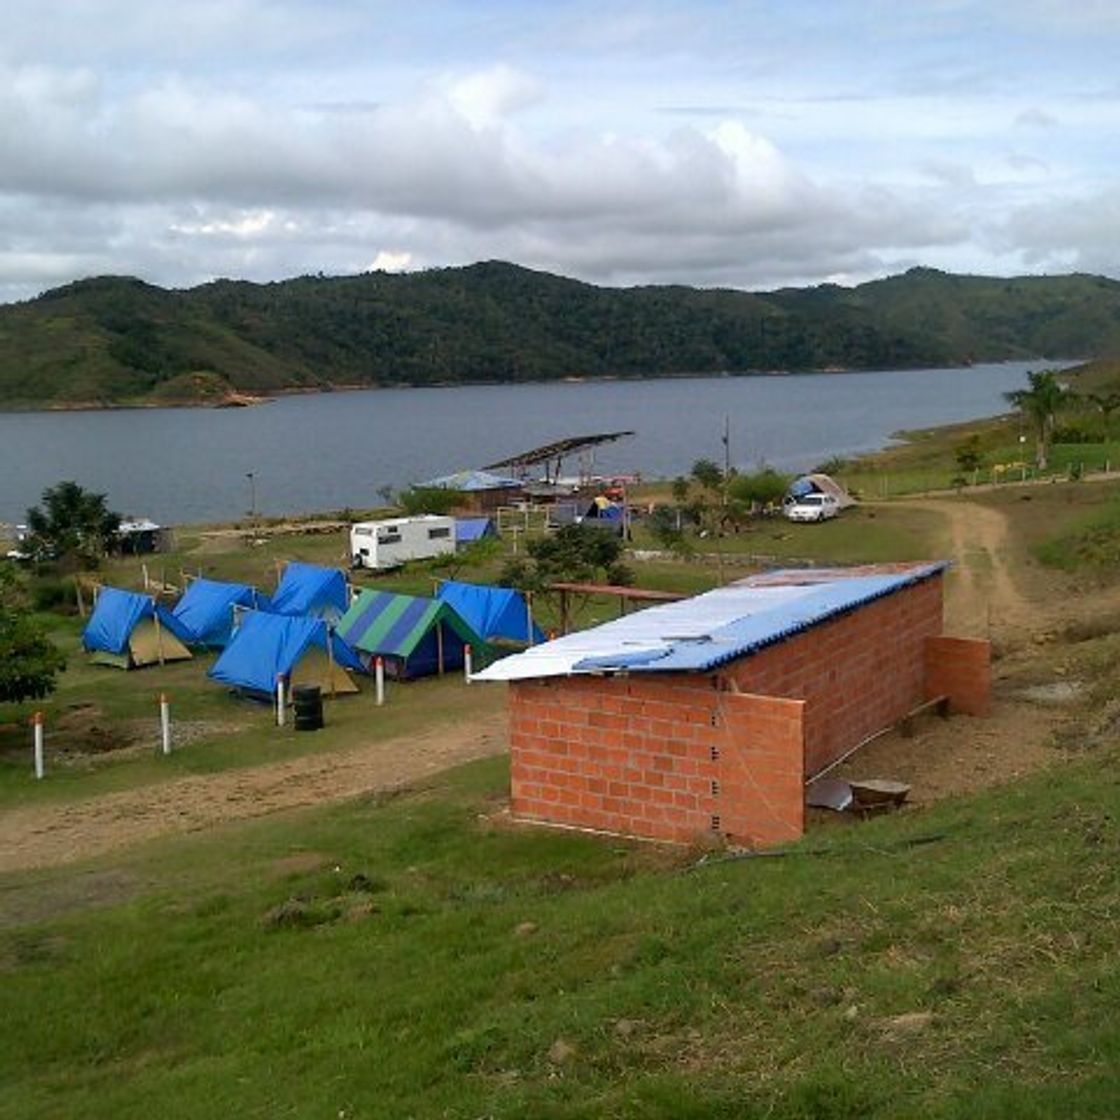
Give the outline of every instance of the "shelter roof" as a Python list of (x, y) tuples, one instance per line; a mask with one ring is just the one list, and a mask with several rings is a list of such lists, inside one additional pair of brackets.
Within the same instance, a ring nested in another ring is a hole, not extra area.
[(525, 467), (550, 461), (566, 455), (585, 450), (635, 434), (632, 430), (628, 430), (577, 437), (568, 437), (487, 465), (484, 470), (492, 470), (508, 467)]
[(420, 484), (421, 488), (442, 489), (460, 492), (483, 492), (491, 490), (521, 488), (522, 483), (519, 479), (494, 474), (487, 470), (463, 470), (448, 475), (439, 477)]
[(628, 672), (709, 671), (942, 572), (948, 565), (940, 563), (825, 570), (788, 570), (755, 577), (682, 601), (653, 607), (588, 630), (551, 641), (495, 663), (475, 676), (484, 680), (514, 680), (588, 673)]

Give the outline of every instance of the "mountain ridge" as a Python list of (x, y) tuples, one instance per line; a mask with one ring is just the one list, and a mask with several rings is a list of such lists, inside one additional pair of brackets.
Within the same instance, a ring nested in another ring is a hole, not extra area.
[(842, 369), (914, 368), (1016, 359), (1108, 356), (1120, 353), (1120, 282), (1093, 275), (1003, 278), (957, 275), (923, 267), (849, 288), (831, 284), (757, 292), (672, 285), (607, 288), (501, 261), (401, 274), (375, 272), (346, 276), (304, 276), (265, 283), (220, 279), (187, 289), (165, 289), (130, 276), (93, 277), (72, 282), (25, 302), (0, 307), (0, 407), (109, 407), (131, 405), (236, 403), (256, 396), (340, 388), (454, 384)]

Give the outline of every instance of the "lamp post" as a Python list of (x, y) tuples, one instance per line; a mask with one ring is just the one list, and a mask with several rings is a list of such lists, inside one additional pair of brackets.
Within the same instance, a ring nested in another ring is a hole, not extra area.
[(256, 533), (256, 476), (251, 470), (245, 473), (245, 477), (249, 479), (249, 530), (255, 537)]

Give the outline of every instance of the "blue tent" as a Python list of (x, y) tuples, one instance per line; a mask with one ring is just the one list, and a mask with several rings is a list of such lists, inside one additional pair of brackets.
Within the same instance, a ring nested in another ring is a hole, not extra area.
[(233, 632), (234, 608), (268, 609), (268, 599), (248, 585), (199, 578), (192, 581), (172, 612), (187, 634), (189, 642), (214, 648), (225, 648)]
[(189, 640), (186, 631), (169, 610), (158, 603), (150, 596), (110, 587), (100, 589), (92, 615), (83, 632), (82, 643), (84, 649), (94, 654), (94, 660), (123, 668), (131, 668), (163, 661), (189, 659), (191, 655), (182, 642)]
[(535, 623), (529, 633), (529, 609), (523, 594), (513, 589), (445, 580), (439, 587), (438, 598), (447, 603), (487, 642), (504, 641), (525, 644), (535, 644), (545, 641), (545, 635)]
[(291, 685), (317, 684), (326, 692), (357, 692), (357, 687), (347, 670), (362, 670), (361, 663), (351, 647), (321, 619), (275, 615), (258, 611), (247, 611), (241, 615), (240, 623), (228, 645), (208, 674), (213, 679), (249, 692), (270, 695), (275, 691), (277, 676), (284, 675)]
[(270, 611), (275, 614), (297, 616), (310, 616), (335, 621), (345, 613), (349, 605), (349, 592), (345, 574), (341, 570), (293, 561), (285, 567), (279, 586), (271, 598)]
[(494, 538), (498, 536), (496, 528), (492, 519), (488, 517), (460, 517), (455, 519), (455, 542), (457, 547), (476, 542), (485, 538)]

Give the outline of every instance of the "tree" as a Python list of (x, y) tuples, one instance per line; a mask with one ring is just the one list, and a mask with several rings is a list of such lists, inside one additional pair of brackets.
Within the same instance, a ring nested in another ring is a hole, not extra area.
[(1111, 427), (1110, 420), (1111, 414), (1120, 408), (1120, 392), (1113, 391), (1108, 393), (1098, 394), (1092, 393), (1087, 395), (1087, 399), (1102, 413), (1104, 420), (1104, 432), (1105, 442), (1111, 442)]
[(463, 498), (459, 492), (437, 487), (423, 487), (415, 486), (399, 493), (396, 502), (406, 516), (414, 516), (426, 514), (445, 515), (463, 503)]
[(28, 611), (23, 590), (10, 564), (0, 561), (0, 702), (17, 702), (44, 697), (55, 689), (55, 675), (65, 667), (65, 657), (47, 638)]
[(958, 469), (958, 475), (952, 482), (957, 486), (964, 486), (969, 484), (970, 480), (974, 480), (983, 463), (983, 454), (981, 448), (980, 439), (977, 434), (973, 434), (966, 440), (957, 445), (954, 450), (954, 455)]
[(733, 501), (741, 503), (753, 508), (779, 504), (789, 488), (791, 477), (781, 473), (768, 466), (764, 466), (752, 474), (737, 475), (729, 482), (728, 491)]
[(1045, 470), (1048, 464), (1048, 456), (1057, 412), (1068, 402), (1069, 390), (1057, 380), (1057, 371), (1044, 370), (1028, 373), (1028, 388), (1005, 393), (1005, 399), (1015, 406), (1034, 428), (1036, 437), (1036, 463), (1039, 470)]
[(38, 563), (53, 562), (65, 567), (96, 568), (98, 563), (112, 548), (117, 539), (121, 517), (107, 508), (105, 495), (88, 492), (74, 481), (63, 481), (43, 491), (41, 505), (27, 510), (28, 538), (24, 548)]

